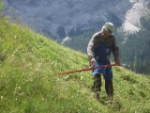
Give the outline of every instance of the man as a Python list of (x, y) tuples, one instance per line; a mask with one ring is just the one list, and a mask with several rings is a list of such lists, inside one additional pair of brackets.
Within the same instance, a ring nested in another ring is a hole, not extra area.
[[(116, 62), (119, 66), (120, 65), (119, 54), (119, 49), (116, 43), (115, 37), (112, 35), (114, 28), (114, 27), (113, 23), (109, 22), (106, 22), (103, 26), (101, 31), (95, 33), (89, 42), (87, 49), (87, 52), (89, 59), (91, 67), (101, 66), (102, 65), (106, 65), (110, 64), (109, 58), (111, 54), (111, 52), (113, 53), (115, 64)], [(97, 99), (99, 100), (99, 97), (101, 89), (102, 82), (101, 79), (101, 74), (103, 74), (105, 81), (105, 89), (106, 93), (109, 97), (113, 97), (113, 80), (112, 68), (110, 67), (106, 67), (108, 68), (99, 68), (92, 70), (92, 74), (94, 75), (94, 83), (92, 89), (93, 90), (95, 94)]]

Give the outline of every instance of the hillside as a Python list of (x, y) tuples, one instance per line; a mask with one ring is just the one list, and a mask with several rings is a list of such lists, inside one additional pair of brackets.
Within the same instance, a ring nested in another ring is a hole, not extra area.
[(66, 71), (88, 67), (87, 56), (84, 54), (59, 45), (55, 42), (41, 35), (36, 33), (32, 30), (24, 26), (13, 23), (8, 22), (7, 19), (0, 19), (0, 82), (0, 113), (66, 113), (150, 113), (150, 87), (149, 89), (150, 81), (150, 76), (136, 74), (132, 72), (121, 67), (113, 67), (114, 75), (114, 84), (115, 94), (113, 102), (111, 104), (104, 91), (104, 83), (103, 83), (101, 95), (101, 101), (99, 102), (94, 98), (90, 88), (92, 84), (92, 79), (91, 72), (84, 72), (67, 75), (60, 76), (58, 73)]

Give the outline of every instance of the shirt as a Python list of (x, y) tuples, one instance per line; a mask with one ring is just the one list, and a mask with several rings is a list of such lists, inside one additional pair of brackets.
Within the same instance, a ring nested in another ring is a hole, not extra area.
[(116, 43), (116, 39), (115, 39), (114, 35), (110, 35), (109, 37), (105, 38), (103, 37), (101, 32), (98, 32), (94, 34), (88, 44), (87, 48), (87, 52), (89, 59), (94, 58), (95, 58), (94, 54), (96, 53), (94, 53), (96, 48), (100, 45), (101, 42), (105, 44), (107, 46), (112, 48), (112, 52), (114, 57), (115, 62), (117, 60), (119, 60), (119, 48)]

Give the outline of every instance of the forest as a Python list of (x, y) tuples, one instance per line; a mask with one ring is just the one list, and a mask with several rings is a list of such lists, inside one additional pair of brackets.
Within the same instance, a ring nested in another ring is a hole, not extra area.
[(128, 65), (129, 63), (129, 67), (132, 71), (133, 70), (138, 73), (150, 74), (150, 43), (150, 17), (149, 15), (145, 17), (143, 17), (140, 19), (142, 27), (142, 29), (138, 32), (136, 34), (128, 35), (128, 39), (127, 39), (126, 43), (125, 43), (121, 46), (120, 47), (122, 51), (121, 52), (121, 59), (122, 61), (127, 63)]

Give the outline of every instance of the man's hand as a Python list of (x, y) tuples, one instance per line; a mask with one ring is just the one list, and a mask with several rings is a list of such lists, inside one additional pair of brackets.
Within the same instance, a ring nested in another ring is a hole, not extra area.
[(94, 66), (94, 62), (95, 64), (96, 60), (97, 59), (93, 58), (90, 60), (91, 67), (89, 68), (93, 68)]
[(115, 63), (119, 65), (120, 67), (121, 65), (120, 60), (116, 60)]

